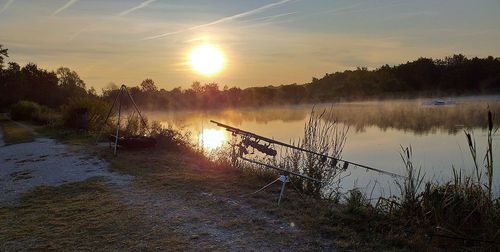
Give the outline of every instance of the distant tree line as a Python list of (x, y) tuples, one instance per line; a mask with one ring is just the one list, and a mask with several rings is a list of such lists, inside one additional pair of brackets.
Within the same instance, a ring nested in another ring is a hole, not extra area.
[[(424, 96), (438, 96), (500, 93), (500, 58), (490, 57), (469, 59), (460, 54), (442, 59), (421, 58), (414, 61), (394, 66), (385, 65), (374, 70), (369, 70), (365, 67), (325, 75), (321, 78), (313, 78), (310, 83), (260, 87), (242, 88), (225, 86), (221, 89), (215, 82), (203, 85), (195, 81), (190, 88), (184, 89), (178, 87), (168, 91), (164, 89), (158, 89), (151, 79), (147, 79), (139, 86), (130, 88), (132, 95), (141, 106), (151, 109), (209, 109), (214, 108), (309, 103), (366, 99), (411, 97)], [(115, 97), (117, 90), (117, 85), (111, 85), (103, 90), (103, 97), (110, 100)]]
[[(153, 79), (146, 79), (137, 86), (129, 86), (129, 90), (139, 106), (148, 109), (206, 109), (232, 107), (290, 104), (381, 98), (427, 96), (433, 96), (500, 93), (500, 58), (490, 57), (469, 59), (460, 54), (440, 59), (422, 58), (395, 66), (385, 65), (372, 71), (362, 67), (355, 70), (349, 70), (327, 74), (321, 78), (312, 78), (311, 83), (245, 88), (221, 86), (216, 83), (202, 84), (196, 81), (187, 89), (177, 87), (170, 90), (158, 89)], [(56, 109), (71, 98), (83, 96), (98, 96), (93, 88), (86, 89), (86, 85), (76, 72), (64, 67), (51, 71), (41, 69), (32, 62), (22, 67), (14, 61), (4, 65), (4, 59), (8, 57), (8, 51), (0, 45), (0, 108), (5, 108), (20, 100), (30, 100)], [(102, 98), (109, 101), (113, 100), (120, 88), (111, 82), (102, 92)]]

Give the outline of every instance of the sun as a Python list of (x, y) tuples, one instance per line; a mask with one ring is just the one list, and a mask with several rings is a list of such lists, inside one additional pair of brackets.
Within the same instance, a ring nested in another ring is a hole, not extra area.
[(203, 147), (203, 148), (211, 150), (216, 149), (222, 146), (226, 140), (225, 132), (221, 130), (217, 129), (205, 129), (200, 133), (199, 138), (199, 142), (200, 140)]
[(225, 61), (224, 55), (221, 50), (214, 46), (210, 44), (206, 43), (196, 47), (189, 54), (189, 63), (194, 70), (199, 73), (206, 75), (212, 75), (219, 72), (223, 69)]

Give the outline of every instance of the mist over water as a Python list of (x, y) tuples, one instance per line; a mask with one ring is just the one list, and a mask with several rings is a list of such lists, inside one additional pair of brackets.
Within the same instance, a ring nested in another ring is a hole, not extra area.
[[(303, 137), (304, 124), (312, 109), (333, 113), (335, 120), (350, 127), (345, 147), (342, 155), (344, 159), (404, 175), (404, 167), (400, 156), (401, 146), (411, 146), (413, 150), (413, 159), (415, 167), (421, 167), (427, 181), (431, 180), (445, 182), (453, 178), (452, 166), (467, 175), (473, 175), (473, 165), (463, 130), (468, 128), (473, 129), (477, 145), (479, 161), (481, 166), (486, 147), (487, 108), (496, 115), (495, 125), (499, 125), (500, 105), (500, 96), (472, 97), (359, 102), (311, 105), (282, 106), (202, 111), (147, 112), (149, 119), (190, 131), (193, 143), (210, 151), (213, 146), (219, 147), (221, 142), (226, 142), (231, 138), (230, 134), (209, 121), (213, 120), (264, 136), (288, 143), (296, 141)], [(349, 169), (350, 175), (343, 180), (342, 186), (345, 191), (359, 186), (374, 198), (381, 195), (386, 196), (399, 193), (394, 184), (394, 178), (352, 166)], [(500, 155), (494, 156), (494, 178), (495, 192), (500, 195)], [(494, 153), (500, 153), (500, 138), (497, 134), (493, 139)]]

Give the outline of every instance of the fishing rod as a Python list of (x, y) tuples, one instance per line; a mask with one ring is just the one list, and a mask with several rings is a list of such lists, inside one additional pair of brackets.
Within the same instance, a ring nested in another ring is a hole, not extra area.
[(234, 135), (238, 135), (246, 137), (253, 138), (267, 142), (270, 144), (275, 144), (297, 150), (316, 155), (321, 157), (325, 159), (330, 159), (335, 161), (335, 163), (339, 161), (344, 163), (343, 169), (347, 169), (348, 165), (351, 164), (355, 166), (363, 168), (394, 177), (404, 178), (404, 176), (365, 165), (354, 162), (349, 161), (316, 152), (296, 146), (282, 142), (262, 136), (256, 134), (248, 131), (243, 130), (212, 120), (209, 122), (216, 124), (217, 126), (225, 128), (226, 130), (230, 132)]
[(262, 166), (280, 171), (306, 179), (311, 180), (318, 183), (323, 183), (322, 181), (308, 176), (281, 168), (277, 167), (261, 162), (243, 157), (244, 156), (240, 156), (241, 159), (252, 163), (257, 164)]

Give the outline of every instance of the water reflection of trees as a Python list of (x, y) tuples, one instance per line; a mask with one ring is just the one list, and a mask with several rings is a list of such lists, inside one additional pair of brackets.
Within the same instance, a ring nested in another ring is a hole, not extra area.
[(362, 130), (366, 127), (375, 126), (383, 130), (394, 129), (412, 132), (418, 134), (425, 134), (439, 132), (445, 132), (451, 134), (455, 134), (465, 128), (484, 128), (487, 124), (485, 115), (488, 105), (493, 112), (500, 112), (500, 101), (486, 102), (466, 102), (450, 105), (440, 106), (424, 105), (418, 101), (410, 102), (393, 102), (363, 103), (347, 105), (334, 106), (330, 111), (334, 117), (358, 130)]
[[(488, 107), (497, 115), (500, 110), (500, 101), (480, 101), (476, 102), (466, 101), (450, 105), (439, 106), (425, 105), (421, 100), (406, 101), (368, 102), (327, 104), (317, 105), (316, 109), (325, 109), (332, 115), (324, 118), (335, 118), (341, 122), (346, 124), (356, 131), (363, 131), (368, 127), (377, 127), (383, 130), (395, 129), (418, 134), (426, 134), (439, 132), (455, 134), (468, 127), (475, 128), (483, 128), (487, 123), (484, 114)], [(220, 120), (235, 125), (240, 125), (244, 122), (254, 122), (260, 124), (265, 124), (276, 121), (287, 122), (303, 121), (311, 111), (313, 105), (301, 105), (299, 106), (286, 106), (244, 109), (237, 109), (206, 111), (174, 112), (167, 115), (161, 113), (153, 116), (154, 120), (175, 120), (176, 124), (187, 125), (199, 122), (200, 118)]]

